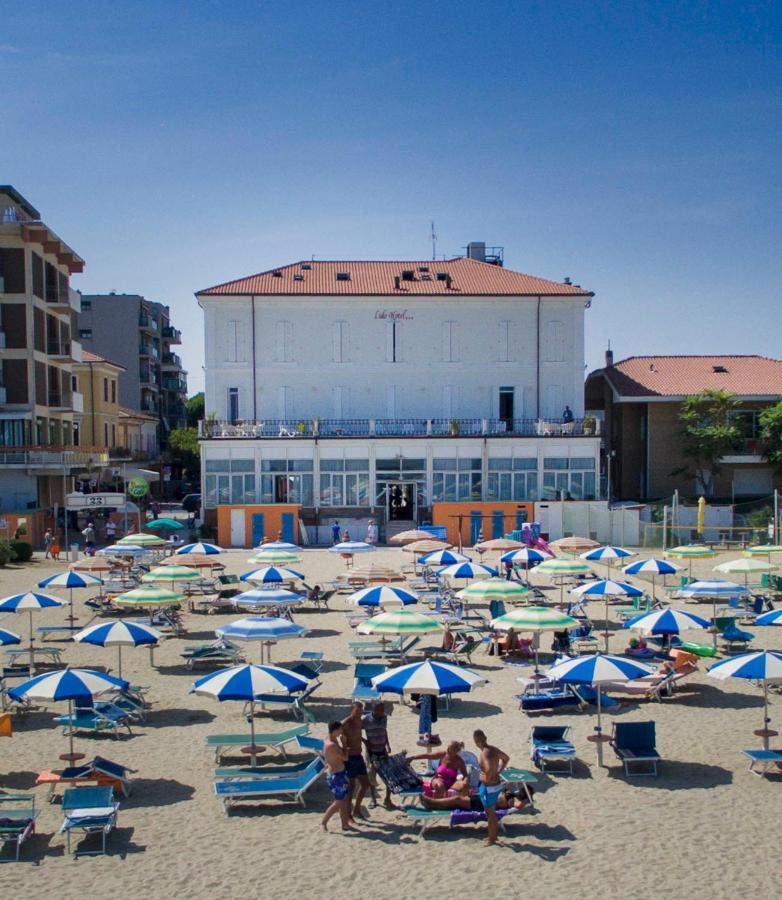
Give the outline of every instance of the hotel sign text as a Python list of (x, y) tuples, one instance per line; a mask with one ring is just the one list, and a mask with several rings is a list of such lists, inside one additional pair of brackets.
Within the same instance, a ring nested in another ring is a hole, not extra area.
[(396, 321), (403, 320), (409, 321), (414, 318), (407, 309), (399, 310), (379, 309), (375, 311), (375, 319)]

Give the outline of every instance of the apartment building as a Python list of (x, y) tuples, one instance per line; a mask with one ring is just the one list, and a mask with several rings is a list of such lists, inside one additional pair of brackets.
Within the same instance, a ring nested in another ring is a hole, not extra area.
[(118, 440), (119, 414), (120, 407), (119, 403), (118, 380), (123, 367), (87, 350), (83, 350), (81, 362), (73, 365), (73, 373), (79, 391), (83, 398), (83, 412), (80, 418), (79, 432), (81, 441), (86, 445), (111, 451), (123, 446)]

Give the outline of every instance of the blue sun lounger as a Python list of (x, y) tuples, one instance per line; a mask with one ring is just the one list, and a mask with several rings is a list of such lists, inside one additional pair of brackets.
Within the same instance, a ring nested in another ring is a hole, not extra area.
[(229, 814), (232, 806), (237, 802), (243, 800), (257, 800), (270, 797), (288, 798), (297, 801), (304, 807), (304, 794), (318, 779), (325, 772), (325, 762), (319, 757), (315, 757), (303, 772), (295, 776), (288, 776), (273, 778), (219, 781), (214, 784), (215, 793), (222, 801), (225, 812)]
[(128, 733), (132, 734), (129, 714), (123, 710), (109, 702), (101, 701), (96, 701), (96, 706), (76, 707), (72, 713), (55, 717), (55, 722), (63, 727), (66, 734), (71, 728), (75, 731), (92, 731), (96, 732), (107, 731), (113, 732), (115, 738), (119, 737), (120, 728), (127, 728)]
[[(782, 751), (769, 749), (770, 750), (745, 750), (741, 751), (750, 761), (748, 770), (752, 773), (761, 777), (765, 776), (771, 766), (776, 765), (782, 768)], [(755, 767), (757, 765), (762, 765), (762, 770), (758, 771)]]
[[(21, 794), (0, 794), (0, 843), (4, 847), (8, 845), (15, 847), (14, 861), (19, 861), (22, 844), (35, 832), (35, 824), (39, 813), (35, 808), (35, 795)], [(5, 803), (19, 804), (11, 808), (4, 808)], [(5, 859), (1, 862), (10, 862), (12, 859)]]
[[(284, 758), (286, 756), (285, 745), (293, 741), (300, 736), (308, 735), (310, 725), (304, 724), (279, 732), (255, 732), (255, 739), (256, 746), (262, 745), (270, 749), (281, 752)], [(250, 744), (252, 737), (248, 732), (241, 734), (228, 734), (208, 735), (206, 741), (208, 746), (215, 749), (215, 764), (220, 762), (224, 750), (232, 748), (240, 748)]]
[(308, 769), (312, 763), (312, 757), (301, 762), (278, 766), (252, 766), (220, 767), (213, 769), (213, 776), (216, 781), (223, 781), (248, 779), (278, 778), (299, 775)]
[(354, 682), (351, 697), (356, 700), (366, 701), (371, 700), (379, 700), (380, 694), (376, 688), (372, 684), (372, 678), (382, 674), (386, 671), (387, 666), (381, 663), (356, 663), (354, 671)]
[[(530, 756), (533, 762), (540, 767), (541, 771), (549, 771), (573, 773), (573, 761), (576, 755), (575, 747), (569, 739), (570, 726), (539, 725), (532, 728), (530, 734)], [(554, 761), (559, 761), (563, 764), (553, 769), (550, 764)]]
[[(613, 749), (618, 759), (622, 761), (626, 776), (645, 774), (658, 775), (658, 764), (661, 758), (656, 748), (656, 735), (655, 724), (652, 720), (641, 722), (613, 722), (613, 732), (610, 745)], [(651, 772), (633, 772), (630, 767), (634, 764), (651, 764)]]
[[(448, 825), (450, 829), (460, 825), (478, 823), (487, 821), (486, 813), (482, 811), (429, 809), (417, 806), (406, 806), (403, 810), (408, 820), (412, 822), (416, 827), (420, 825), (419, 837), (424, 838), (427, 829), (433, 825), (440, 824)], [(506, 832), (504, 819), (509, 815), (521, 812), (514, 809), (499, 809), (496, 811), (501, 831)]]
[[(119, 803), (114, 801), (112, 787), (69, 788), (63, 793), (62, 808), (65, 817), (59, 833), (65, 833), (67, 852), (71, 853), (71, 833), (75, 831), (83, 832), (85, 835), (100, 834), (102, 839), (101, 853), (105, 855), (107, 837), (116, 825)], [(100, 851), (81, 851), (81, 855), (96, 854)], [(73, 855), (80, 855), (78, 849)]]

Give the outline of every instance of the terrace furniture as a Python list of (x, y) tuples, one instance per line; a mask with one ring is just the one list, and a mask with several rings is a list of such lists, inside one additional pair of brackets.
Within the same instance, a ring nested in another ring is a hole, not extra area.
[[(774, 765), (782, 766), (782, 750), (745, 750), (741, 751), (750, 761), (748, 771), (763, 778), (767, 773), (769, 768)], [(761, 764), (762, 768), (760, 772), (754, 767)]]
[(104, 731), (111, 731), (115, 738), (119, 738), (120, 729), (124, 727), (132, 735), (130, 724), (130, 717), (126, 711), (121, 709), (110, 702), (96, 701), (94, 706), (75, 706), (72, 713), (55, 717), (55, 723), (63, 726), (63, 733), (69, 733), (69, 731), (91, 731), (97, 733)]
[(528, 689), (515, 697), (519, 702), (519, 707), (523, 712), (531, 713), (571, 707), (584, 708), (585, 702), (571, 684), (560, 687), (540, 690)]
[(299, 694), (260, 694), (255, 696), (254, 701), (263, 707), (271, 705), (280, 707), (290, 710), (294, 717), (305, 722), (314, 722), (314, 715), (305, 708), (304, 703), (321, 685), (320, 681), (315, 681)]
[(613, 749), (618, 759), (622, 761), (625, 775), (629, 777), (642, 774), (649, 774), (649, 772), (632, 771), (632, 765), (651, 766), (651, 774), (658, 775), (658, 764), (661, 758), (656, 748), (656, 735), (655, 724), (652, 720), (641, 722), (614, 722), (610, 745)]
[(115, 796), (130, 796), (132, 788), (131, 780), (128, 776), (131, 770), (126, 767), (96, 755), (92, 761), (83, 765), (52, 771), (44, 771), (39, 774), (36, 780), (36, 785), (48, 784), (47, 801), (53, 802), (57, 787), (61, 785), (68, 785), (73, 786), (93, 782), (102, 787), (108, 786), (112, 788)]
[(377, 676), (381, 675), (388, 669), (384, 664), (359, 663), (355, 666), (354, 673), (354, 682), (351, 697), (354, 699), (364, 701), (371, 701), (379, 699), (380, 695), (378, 691), (372, 684), (372, 679)]
[[(309, 724), (302, 724), (283, 731), (266, 733), (260, 732), (255, 732), (255, 746), (263, 745), (272, 750), (278, 751), (287, 759), (285, 746), (298, 738), (309, 733)], [(219, 763), (226, 749), (241, 748), (252, 743), (252, 736), (248, 733), (242, 734), (227, 734), (209, 735), (206, 740), (207, 746), (215, 749), (215, 763)]]
[(254, 766), (218, 767), (213, 770), (213, 776), (216, 781), (286, 777), (299, 775), (310, 767), (312, 760), (308, 759), (301, 762), (278, 766)]
[(207, 644), (186, 647), (180, 655), (186, 662), (186, 666), (189, 670), (195, 665), (207, 664), (226, 665), (235, 665), (244, 661), (244, 655), (240, 646), (224, 638), (220, 638), (215, 641)]
[[(570, 726), (537, 725), (531, 729), (529, 740), (530, 744), (530, 758), (542, 771), (563, 772), (573, 775), (573, 761), (576, 755), (575, 747), (569, 739)], [(555, 762), (561, 763), (556, 769), (550, 765)]]
[[(82, 832), (86, 835), (100, 834), (102, 839), (101, 853), (105, 855), (107, 837), (116, 825), (119, 805), (113, 798), (111, 787), (68, 788), (64, 793), (62, 803), (64, 818), (60, 833), (66, 833), (66, 849), (70, 854), (71, 846), (71, 832)], [(83, 856), (89, 852), (95, 853), (99, 851), (82, 851)], [(74, 855), (78, 855), (80, 851), (75, 851)]]
[(304, 807), (304, 794), (320, 777), (325, 772), (325, 762), (319, 757), (315, 757), (305, 770), (297, 775), (239, 780), (216, 781), (214, 785), (215, 793), (222, 801), (225, 812), (229, 814), (232, 807), (236, 802), (245, 799), (255, 800), (268, 797), (282, 797), (296, 800)]
[[(14, 848), (14, 861), (19, 861), (22, 845), (35, 831), (35, 825), (39, 812), (35, 808), (35, 796), (30, 794), (8, 794), (0, 793), (0, 842), (4, 849), (7, 844)], [(5, 804), (16, 804), (11, 806)], [(12, 860), (1, 860), (7, 862)]]

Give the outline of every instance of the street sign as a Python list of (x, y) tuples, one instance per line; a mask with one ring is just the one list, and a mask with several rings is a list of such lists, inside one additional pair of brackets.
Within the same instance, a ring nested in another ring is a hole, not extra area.
[(66, 496), (66, 509), (73, 510), (115, 508), (124, 507), (126, 500), (125, 495), (120, 493), (99, 493), (85, 494), (76, 492)]
[(143, 477), (136, 477), (131, 479), (127, 488), (129, 494), (135, 498), (142, 498), (149, 492), (149, 484)]

